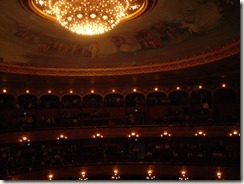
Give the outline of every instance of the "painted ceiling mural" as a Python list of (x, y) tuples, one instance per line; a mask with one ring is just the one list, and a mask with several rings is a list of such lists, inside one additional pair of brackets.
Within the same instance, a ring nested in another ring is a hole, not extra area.
[(33, 65), (52, 66), (100, 67), (109, 66), (125, 66), (145, 64), (152, 62), (156, 62), (155, 58), (162, 58), (160, 62), (177, 59), (175, 55), (176, 51), (178, 56), (185, 57), (216, 48), (220, 45), (225, 44), (240, 37), (239, 26), (235, 23), (240, 19), (239, 14), (239, 1), (233, 0), (159, 0), (154, 8), (148, 13), (128, 22), (122, 23), (114, 30), (101, 36), (88, 37), (76, 35), (65, 30), (55, 23), (36, 16), (28, 12), (20, 5), (18, 0), (0, 0), (0, 57), (3, 58), (1, 62), (25, 63)]

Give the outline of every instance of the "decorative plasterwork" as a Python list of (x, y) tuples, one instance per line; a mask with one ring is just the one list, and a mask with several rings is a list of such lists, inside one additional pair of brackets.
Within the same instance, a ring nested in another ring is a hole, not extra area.
[(108, 67), (104, 68), (71, 68), (51, 67), (33, 66), (26, 64), (25, 65), (21, 64), (5, 63), (0, 63), (0, 72), (9, 73), (20, 74), (24, 74), (44, 76), (107, 76), (122, 75), (139, 74), (143, 74), (161, 72), (174, 70), (187, 68), (201, 65), (213, 62), (217, 62), (220, 60), (236, 55), (240, 53), (240, 40), (236, 40), (236, 41), (224, 46), (219, 47), (218, 49), (185, 58), (178, 58), (174, 60), (170, 61), (159, 60), (157, 61), (154, 60), (152, 64), (121, 67), (117, 67), (111, 68)]

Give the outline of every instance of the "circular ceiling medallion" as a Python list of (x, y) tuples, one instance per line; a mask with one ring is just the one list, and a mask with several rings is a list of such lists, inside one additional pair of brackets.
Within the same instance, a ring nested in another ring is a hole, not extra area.
[[(147, 13), (153, 9), (155, 7), (157, 0), (128, 0), (130, 4), (129, 8), (128, 8), (120, 22), (123, 22), (131, 20), (136, 18), (142, 15)], [(53, 14), (48, 7), (49, 0), (19, 0), (21, 4), (24, 8), (30, 12), (35, 14), (46, 19), (54, 21), (57, 21), (57, 18)], [(82, 17), (82, 14), (80, 14), (76, 16)], [(102, 18), (106, 19), (106, 15)]]

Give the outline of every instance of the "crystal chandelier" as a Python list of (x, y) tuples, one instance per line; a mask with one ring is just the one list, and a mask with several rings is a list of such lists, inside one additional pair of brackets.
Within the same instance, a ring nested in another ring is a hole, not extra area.
[(102, 34), (109, 31), (115, 27), (126, 14), (126, 12), (130, 7), (131, 9), (129, 0), (35, 0), (35, 5), (44, 7), (43, 12), (56, 17), (57, 21), (64, 27), (75, 33), (85, 35), (93, 35)]

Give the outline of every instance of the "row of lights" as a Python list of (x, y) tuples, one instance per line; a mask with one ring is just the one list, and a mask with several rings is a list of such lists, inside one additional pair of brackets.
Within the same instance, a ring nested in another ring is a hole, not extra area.
[[(149, 180), (153, 180), (157, 177), (154, 175), (153, 174), (153, 170), (148, 168), (147, 173), (146, 179)], [(114, 169), (113, 172), (113, 176), (112, 174), (111, 179), (116, 180), (118, 180), (122, 178), (120, 177), (118, 169)], [(181, 172), (180, 170), (181, 176), (180, 175), (179, 180), (189, 180), (188, 176), (187, 178), (187, 174), (186, 170), (182, 170)], [(218, 180), (224, 180), (223, 176), (221, 171), (217, 171), (216, 174), (217, 177), (215, 178)], [(84, 171), (81, 172), (81, 177), (79, 177), (79, 180), (88, 180), (88, 178), (86, 176), (86, 172)], [(53, 180), (54, 175), (53, 174), (49, 174), (48, 177), (49, 180)]]
[[(235, 130), (234, 130), (229, 133), (228, 132), (228, 136), (232, 136), (232, 137), (236, 136), (240, 136), (240, 132), (239, 132)], [(138, 138), (140, 135), (134, 131), (133, 131), (127, 136), (130, 138)], [(59, 134), (61, 135), (58, 135), (56, 139), (59, 140), (66, 140), (69, 138), (65, 135), (63, 134)], [(170, 137), (173, 135), (167, 131), (164, 131), (161, 135), (160, 133), (160, 137)], [(30, 139), (26, 136), (22, 136), (19, 140), (19, 142), (30, 142)], [(206, 136), (206, 133), (204, 131), (200, 130), (195, 133), (195, 136)], [(97, 133), (93, 135), (92, 134), (92, 138), (102, 138), (104, 137), (101, 133)]]
[[(226, 84), (222, 84), (222, 86), (221, 84), (222, 88), (226, 88)], [(178, 87), (177, 85), (176, 90), (180, 90), (181, 89), (179, 85)], [(3, 93), (7, 93), (7, 90), (5, 89), (2, 90)], [(159, 90), (156, 86), (154, 89), (154, 91), (158, 91)], [(199, 85), (198, 88), (201, 89), (204, 87), (201, 85)], [(28, 94), (30, 93), (30, 90), (28, 90), (24, 91)], [(138, 90), (135, 88), (131, 91), (135, 92)], [(117, 91), (114, 89), (112, 89), (112, 92), (114, 93)], [(48, 93), (50, 94), (53, 92), (50, 90), (48, 90)], [(73, 92), (73, 90), (70, 90), (69, 93), (72, 94)], [(92, 90), (89, 92), (93, 93), (96, 91)]]

